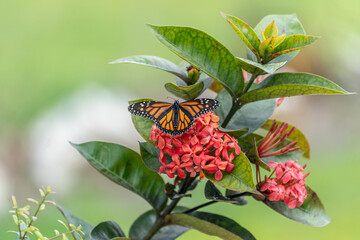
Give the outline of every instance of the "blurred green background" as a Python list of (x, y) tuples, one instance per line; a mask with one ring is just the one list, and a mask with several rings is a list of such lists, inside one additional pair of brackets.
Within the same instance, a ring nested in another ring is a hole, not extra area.
[[(328, 78), (351, 92), (359, 92), (360, 60), (360, 2), (355, 0), (335, 1), (325, 0), (281, 1), (239, 0), (217, 1), (149, 1), (109, 0), (98, 1), (42, 0), (2, 0), (0, 4), (0, 223), (0, 239), (12, 239), (13, 235), (5, 231), (16, 229), (7, 211), (11, 208), (10, 197), (14, 193), (22, 205), (26, 197), (36, 197), (37, 189), (41, 185), (51, 184), (57, 193), (52, 197), (59, 203), (94, 225), (102, 221), (111, 220), (117, 221), (126, 233), (137, 216), (150, 208), (145, 201), (109, 181), (92, 169), (70, 146), (67, 141), (78, 141), (107, 140), (130, 146), (137, 150), (136, 140), (140, 139), (133, 130), (134, 139), (129, 138), (130, 117), (126, 110), (127, 101), (131, 98), (149, 98), (164, 99), (168, 95), (163, 87), (164, 83), (174, 80), (169, 74), (146, 67), (131, 65), (110, 65), (106, 63), (121, 57), (143, 54), (160, 56), (177, 63), (181, 60), (160, 44), (145, 24), (190, 26), (203, 30), (217, 39), (226, 46), (237, 56), (245, 56), (245, 47), (236, 34), (221, 16), (220, 11), (237, 16), (254, 27), (265, 15), (296, 13), (308, 34), (322, 37), (317, 43), (301, 51), (288, 66), (294, 71), (314, 73)], [(307, 183), (317, 192), (333, 222), (324, 228), (314, 228), (293, 222), (272, 211), (262, 204), (250, 199), (247, 206), (241, 207), (219, 203), (203, 209), (225, 215), (234, 219), (260, 239), (356, 239), (360, 234), (356, 226), (360, 218), (359, 202), (360, 194), (357, 187), (360, 164), (358, 135), (359, 95), (345, 96), (319, 96), (297, 97), (287, 99), (274, 115), (277, 119), (287, 121), (297, 126), (308, 136), (312, 149), (312, 157), (307, 168), (311, 173)], [(36, 226), (51, 235), (52, 230), (62, 226), (55, 221), (62, 218), (55, 209), (50, 209), (42, 214)], [(191, 198), (183, 201), (184, 205), (191, 206), (205, 202), (202, 191), (204, 181)], [(216, 239), (191, 230), (179, 239)], [(60, 135), (63, 152), (54, 150), (49, 146), (57, 140)], [(96, 129), (90, 136), (85, 129)], [(62, 166), (66, 171), (56, 176)], [(123, 126), (112, 131), (111, 126)], [(92, 120), (103, 117), (93, 125)], [(113, 122), (106, 124), (113, 119), (120, 120)]]

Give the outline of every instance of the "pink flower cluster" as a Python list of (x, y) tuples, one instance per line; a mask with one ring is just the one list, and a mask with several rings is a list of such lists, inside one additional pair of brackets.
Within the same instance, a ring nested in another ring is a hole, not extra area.
[[(284, 164), (285, 163), (278, 163), (270, 161), (269, 167), (274, 169), (274, 170), (268, 179), (266, 176), (264, 181), (260, 183), (260, 190), (264, 195), (268, 197), (270, 201), (283, 201), (291, 209), (298, 207), (302, 205), (307, 196), (307, 192), (305, 186), (305, 179), (310, 173), (303, 174), (305, 166), (301, 166), (295, 161), (288, 161)], [(276, 177), (274, 178), (269, 178), (275, 173)]]
[[(212, 112), (209, 112), (196, 119), (194, 124), (188, 131), (181, 135), (177, 136), (173, 136), (160, 131), (154, 124), (151, 132), (150, 139), (156, 143), (156, 148), (160, 149), (159, 159), (162, 165), (159, 170), (159, 174), (164, 171), (172, 179), (175, 173), (182, 178), (186, 178), (185, 170), (190, 173), (190, 177), (195, 177), (199, 173), (201, 179), (205, 177), (204, 172), (215, 173), (215, 180), (222, 180), (224, 170), (229, 173), (233, 171), (234, 165), (231, 163), (236, 155), (240, 154), (241, 150), (236, 139), (218, 129), (219, 125), (219, 117)], [(165, 153), (171, 157), (172, 161), (166, 165), (166, 160)]]

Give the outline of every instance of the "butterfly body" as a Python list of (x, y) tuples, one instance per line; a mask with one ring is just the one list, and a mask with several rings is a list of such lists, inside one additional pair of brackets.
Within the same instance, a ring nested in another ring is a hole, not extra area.
[(153, 120), (158, 128), (162, 131), (168, 134), (176, 136), (186, 132), (190, 129), (193, 124), (195, 119), (200, 116), (206, 113), (215, 109), (219, 104), (217, 100), (202, 98), (204, 99), (197, 99), (180, 103), (176, 100), (173, 104), (165, 102), (151, 101), (147, 101), (131, 104), (128, 109), (133, 114), (137, 115)]

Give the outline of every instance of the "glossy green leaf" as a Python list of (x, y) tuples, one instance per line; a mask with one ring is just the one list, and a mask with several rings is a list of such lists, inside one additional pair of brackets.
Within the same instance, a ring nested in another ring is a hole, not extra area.
[[(264, 17), (254, 29), (258, 36), (261, 36), (260, 26), (264, 30), (273, 20), (277, 26), (278, 30), (278, 34), (279, 36), (286, 33), (286, 36), (297, 34), (305, 34), (305, 32), (302, 25), (295, 14), (289, 15), (269, 15)], [(298, 51), (297, 51), (282, 55), (272, 60), (271, 63), (286, 62), (290, 61), (297, 55)], [(253, 61), (257, 61), (257, 57), (251, 52), (253, 51), (247, 50), (247, 58)]]
[(232, 162), (235, 167), (231, 173), (223, 172), (223, 178), (218, 181), (215, 179), (214, 174), (205, 173), (206, 178), (207, 178), (215, 184), (224, 188), (236, 191), (243, 192), (250, 192), (255, 191), (255, 185), (253, 181), (253, 175), (251, 166), (249, 161), (245, 154), (242, 152), (237, 156), (236, 156)]
[[(82, 226), (81, 230), (85, 235), (81, 234), (83, 240), (91, 240), (91, 238), (90, 234), (94, 227), (89, 223), (84, 220), (79, 218), (63, 207), (61, 205), (57, 204), (55, 205), (65, 218), (68, 224), (69, 229), (71, 228), (70, 225), (71, 224), (75, 225), (77, 228), (80, 224)], [(75, 240), (80, 240), (81, 238), (76, 234), (74, 233), (72, 234)]]
[(275, 38), (273, 37), (268, 39), (267, 39), (262, 42), (259, 47), (259, 53), (262, 58), (264, 63), (266, 63), (269, 61), (264, 61), (274, 52)]
[(308, 36), (297, 34), (296, 35), (292, 35), (287, 37), (283, 40), (281, 44), (280, 44), (275, 48), (273, 53), (268, 60), (270, 61), (271, 60), (283, 54), (285, 54), (299, 50), (304, 48), (308, 46), (318, 40), (318, 37), (312, 36)]
[(232, 199), (224, 196), (211, 181), (208, 180), (206, 183), (204, 190), (204, 194), (206, 198), (207, 199), (212, 200), (225, 202), (229, 202), (233, 203), (237, 201)]
[(112, 221), (106, 221), (100, 223), (96, 226), (95, 226), (91, 232), (91, 239), (94, 240), (98, 240), (111, 239), (119, 237), (126, 237), (124, 233), (118, 224)]
[(326, 213), (324, 207), (316, 193), (311, 188), (307, 186), (306, 188), (308, 195), (306, 199), (302, 205), (293, 209), (289, 209), (288, 206), (283, 203), (283, 201), (270, 201), (266, 198), (264, 202), (265, 204), (284, 216), (297, 222), (316, 227), (322, 227), (328, 225), (332, 221)]
[[(150, 210), (139, 216), (134, 222), (131, 227), (129, 232), (129, 236), (134, 239), (140, 240), (144, 238), (147, 234), (156, 221), (157, 217), (156, 213), (152, 210)], [(168, 225), (161, 228), (151, 239), (154, 240), (172, 240), (176, 238), (184, 233), (189, 230), (189, 228), (177, 225)], [(179, 212), (186, 211), (188, 208), (180, 207), (176, 207), (173, 212)]]
[[(151, 131), (154, 124), (154, 121), (151, 120), (137, 115), (131, 114), (132, 121), (135, 127), (135, 128), (138, 132), (144, 139), (145, 140), (151, 144), (154, 145), (154, 142), (148, 138), (150, 138)], [(133, 104), (138, 102), (147, 101), (155, 101), (152, 99), (139, 99), (137, 100), (129, 101), (129, 104)]]
[(240, 196), (238, 197), (228, 197), (234, 195), (241, 193), (239, 192), (233, 191), (226, 189), (226, 196), (223, 195), (220, 191), (215, 185), (215, 184), (208, 180), (206, 183), (204, 190), (204, 194), (207, 199), (217, 201), (224, 202), (233, 203), (237, 205), (243, 205), (247, 204), (247, 202), (245, 198)]
[(260, 57), (258, 52), (260, 43), (261, 42), (258, 36), (255, 32), (248, 24), (241, 20), (233, 16), (222, 13), (221, 13), (223, 17), (224, 17), (237, 33), (246, 45), (250, 51), (252, 51), (255, 56), (260, 60)]
[(241, 66), (246, 72), (253, 74), (257, 69), (261, 69), (262, 71), (259, 72), (259, 74), (263, 74), (268, 73), (272, 74), (286, 64), (286, 60), (285, 62), (274, 63), (262, 64), (252, 61), (248, 59), (241, 58), (237, 58), (240, 60)]
[(165, 184), (163, 179), (156, 173), (147, 168), (142, 161), (140, 155), (132, 150), (120, 145), (112, 143), (100, 142), (88, 142), (81, 144), (72, 144), (89, 163), (97, 170), (112, 181), (143, 197), (147, 201), (157, 210), (162, 210), (165, 206), (167, 201), (167, 197), (164, 191)]
[(163, 44), (176, 54), (195, 67), (221, 83), (234, 97), (241, 93), (244, 83), (241, 67), (237, 59), (220, 43), (215, 39), (204, 32), (193, 28), (185, 27), (165, 26), (163, 27), (150, 25), (156, 36)]
[[(290, 130), (290, 129), (294, 127), (294, 131), (292, 133), (287, 139), (289, 139), (293, 141), (297, 141), (296, 147), (297, 146), (299, 146), (303, 153), (303, 155), (302, 156), (308, 159), (310, 159), (310, 145), (305, 135), (297, 128), (292, 125), (288, 124), (288, 128), (284, 131), (286, 132)], [(269, 120), (266, 121), (262, 127), (264, 129), (269, 130), (274, 120), (269, 119)], [(279, 121), (276, 121), (277, 124), (281, 124), (283, 122)]]
[(236, 130), (231, 130), (220, 127), (219, 128), (220, 130), (236, 138), (239, 138), (248, 133), (248, 129), (247, 128)]
[(275, 39), (278, 35), (278, 29), (276, 25), (274, 20), (265, 28), (264, 33), (264, 35), (266, 39), (273, 37), (275, 37)]
[(110, 64), (123, 63), (130, 63), (143, 65), (152, 67), (166, 71), (173, 74), (182, 79), (186, 80), (187, 78), (187, 72), (182, 69), (175, 64), (170, 61), (160, 57), (155, 56), (143, 55), (136, 55), (138, 56), (134, 56), (122, 58), (116, 60), (112, 62), (110, 62)]
[(283, 97), (287, 97), (301, 95), (319, 95), (350, 94), (339, 86), (327, 79), (320, 76), (315, 75), (307, 73), (279, 73), (268, 76), (265, 80), (255, 87), (250, 91), (241, 96), (240, 101), (245, 103), (268, 99)]
[(178, 86), (172, 83), (166, 83), (165, 86), (166, 90), (176, 96), (185, 100), (192, 100), (198, 97), (201, 93), (204, 87), (204, 84), (205, 83), (201, 82), (196, 83), (196, 84), (188, 86)]
[(252, 240), (256, 238), (246, 229), (241, 226), (233, 220), (224, 216), (216, 214), (204, 212), (193, 212), (195, 213), (187, 214), (176, 213), (167, 215), (166, 219), (172, 223), (195, 229), (208, 235), (215, 236), (225, 240), (242, 240), (240, 239)]
[[(161, 165), (159, 158), (160, 150), (154, 147), (153, 145), (146, 142), (139, 142), (140, 148), (140, 153), (143, 160), (143, 161), (148, 168), (155, 172), (158, 172)], [(166, 154), (166, 163), (170, 163), (172, 161), (170, 157)]]
[[(225, 128), (229, 130), (249, 129), (247, 134), (249, 134), (261, 127), (272, 114), (275, 108), (276, 104), (276, 99), (272, 99), (268, 100), (246, 104), (245, 106), (238, 110), (232, 118), (229, 123)], [(230, 110), (232, 103), (231, 96), (227, 92), (223, 90), (217, 95), (216, 100), (220, 101), (220, 106), (215, 110), (215, 114), (220, 117), (220, 125), (222, 124)]]
[(231, 190), (227, 189), (226, 190), (225, 195), (226, 197), (231, 199), (232, 200), (237, 201), (232, 204), (237, 205), (243, 206), (241, 205), (246, 205), (248, 202), (245, 196), (244, 194), (244, 196), (240, 196), (234, 197), (235, 196), (241, 193), (241, 192)]

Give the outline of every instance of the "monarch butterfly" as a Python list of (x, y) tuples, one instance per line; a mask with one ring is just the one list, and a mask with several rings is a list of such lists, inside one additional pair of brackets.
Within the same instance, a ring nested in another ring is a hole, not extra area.
[(195, 119), (204, 114), (208, 112), (213, 110), (219, 106), (219, 101), (212, 99), (201, 98), (203, 99), (197, 99), (180, 103), (176, 100), (173, 104), (165, 102), (151, 101), (146, 101), (132, 104), (127, 108), (132, 114), (137, 115), (153, 120), (158, 128), (162, 131), (168, 134), (175, 136), (182, 134), (189, 130), (193, 124)]

